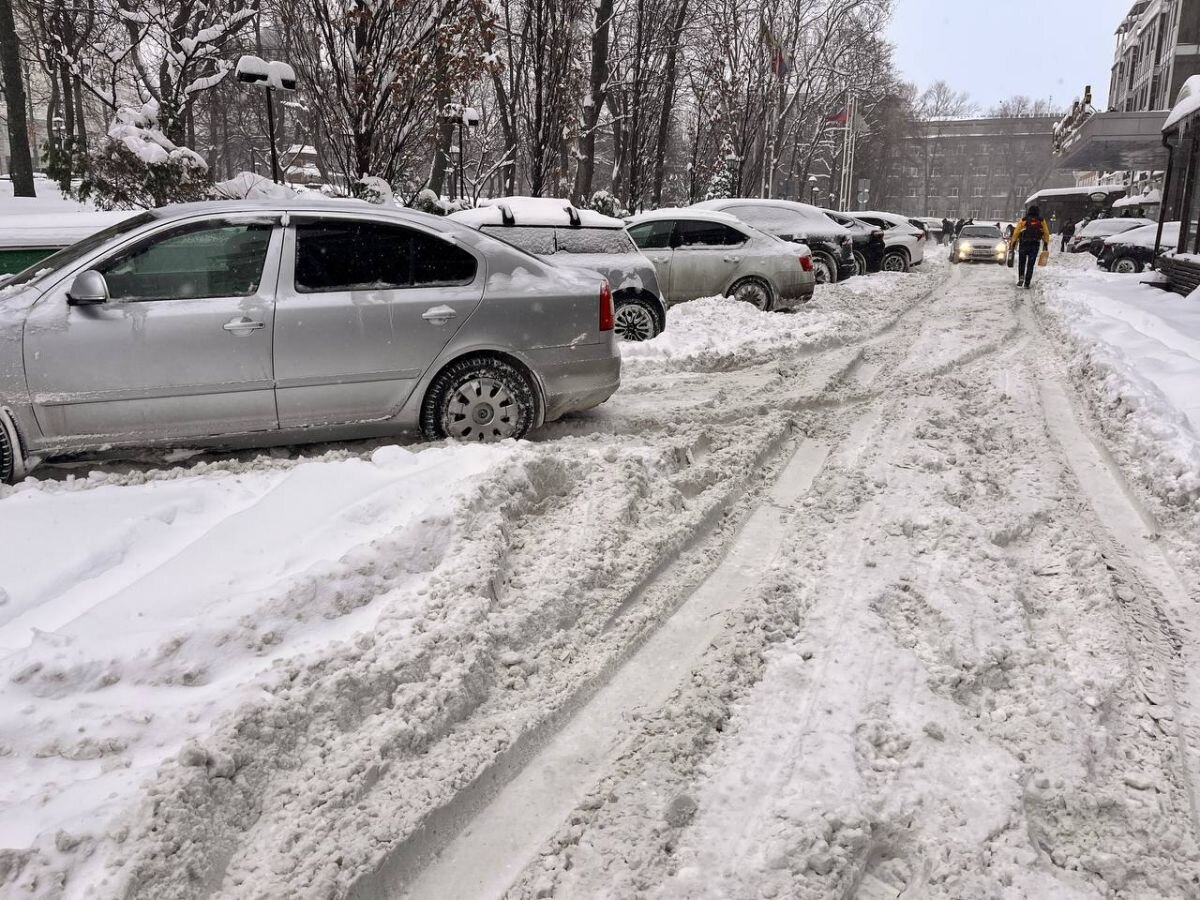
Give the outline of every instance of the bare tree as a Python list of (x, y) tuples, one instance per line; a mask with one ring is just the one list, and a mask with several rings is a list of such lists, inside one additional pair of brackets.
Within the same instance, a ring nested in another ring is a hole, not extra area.
[(32, 157), (30, 153), (25, 89), (22, 76), (15, 19), (10, 0), (0, 0), (0, 77), (3, 78), (11, 161), (11, 175), (15, 197), (35, 197)]

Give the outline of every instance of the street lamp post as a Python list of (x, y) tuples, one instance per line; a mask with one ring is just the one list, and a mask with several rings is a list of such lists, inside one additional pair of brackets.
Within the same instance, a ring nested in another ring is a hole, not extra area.
[(479, 115), (477, 110), (462, 103), (447, 103), (439, 115), (440, 120), (454, 125), (458, 128), (457, 169), (453, 194), (452, 200), (458, 199), (458, 194), (462, 193), (465, 198), (465, 133), (468, 128), (478, 127), (479, 123)]
[(295, 92), (297, 80), (293, 68), (288, 64), (277, 61), (268, 62), (252, 55), (246, 55), (239, 58), (236, 68), (236, 77), (241, 82), (265, 88), (272, 174), (274, 183), (282, 182), (276, 144), (273, 93), (277, 91)]
[(816, 205), (817, 187), (818, 180), (817, 176), (814, 174), (809, 176), (807, 180), (808, 182), (810, 193), (810, 201), (812, 205)]

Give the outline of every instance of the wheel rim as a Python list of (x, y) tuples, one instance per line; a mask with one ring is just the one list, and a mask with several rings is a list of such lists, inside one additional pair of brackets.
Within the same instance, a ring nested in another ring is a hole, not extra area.
[(813, 268), (816, 284), (828, 284), (831, 280), (831, 271), (827, 262), (823, 258), (817, 257), (813, 257)]
[(489, 377), (477, 377), (468, 380), (457, 386), (450, 395), (447, 404), (447, 433), (453, 438), (464, 441), (493, 442), (513, 437), (517, 432), (520, 413), (518, 403), (508, 386), (502, 381)]
[(1126, 274), (1133, 273), (1136, 268), (1135, 264), (1129, 259), (1121, 259), (1116, 264), (1115, 271), (1119, 273)]
[(897, 254), (889, 254), (884, 260), (883, 267), (885, 271), (894, 272), (899, 272), (904, 270), (904, 262), (902, 257)]
[(867, 265), (865, 256), (856, 251), (853, 254), (853, 258), (855, 265), (855, 275), (861, 276), (867, 274)]
[(614, 321), (614, 330), (619, 338), (623, 340), (637, 342), (648, 340), (655, 336), (655, 323), (654, 318), (650, 311), (637, 304), (626, 304), (618, 307)]
[(757, 282), (750, 281), (742, 283), (735, 288), (733, 295), (736, 300), (749, 303), (760, 310), (765, 310), (768, 305), (769, 296), (765, 287)]

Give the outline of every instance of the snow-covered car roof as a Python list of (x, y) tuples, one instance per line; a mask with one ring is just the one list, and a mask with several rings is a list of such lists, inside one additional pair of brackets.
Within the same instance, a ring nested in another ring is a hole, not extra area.
[(1145, 225), (1154, 224), (1151, 220), (1139, 218), (1105, 218), (1093, 220), (1086, 225), (1079, 231), (1079, 235), (1096, 237), (1096, 236), (1120, 234)]
[(635, 225), (643, 222), (670, 219), (686, 219), (717, 222), (747, 227), (740, 219), (727, 213), (692, 206), (688, 207), (665, 208), (641, 213), (627, 219), (629, 225)]
[[(1158, 231), (1158, 223), (1152, 223), (1104, 238), (1105, 245), (1119, 244), (1153, 248), (1156, 242)], [(1178, 243), (1180, 228), (1180, 221), (1163, 223), (1162, 236), (1162, 246), (1166, 248), (1172, 248)]]
[[(703, 209), (716, 212), (735, 207), (754, 207), (785, 210), (816, 223), (824, 225), (832, 225), (836, 228), (844, 227), (830, 219), (821, 208), (796, 201), (756, 198), (726, 198), (718, 200), (701, 201), (688, 209)], [(843, 215), (853, 215), (851, 212)]]
[(880, 211), (868, 210), (866, 211), (851, 211), (846, 214), (858, 217), (869, 216), (875, 217), (899, 226), (907, 226), (908, 228), (916, 230), (916, 226), (913, 225), (909, 218), (898, 214)]
[(488, 225), (498, 226), (503, 225), (554, 227), (624, 228), (624, 221), (589, 210), (576, 208), (568, 200), (552, 198), (518, 197), (487, 199), (477, 208), (452, 213), (451, 218), (476, 228)]

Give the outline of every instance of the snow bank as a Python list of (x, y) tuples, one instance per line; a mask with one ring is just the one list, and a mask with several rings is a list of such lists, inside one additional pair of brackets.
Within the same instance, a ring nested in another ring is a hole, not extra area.
[(1072, 369), (1090, 386), (1092, 397), (1107, 426), (1114, 428), (1129, 452), (1128, 467), (1149, 489), (1173, 505), (1197, 504), (1200, 495), (1200, 304), (1120, 276), (1090, 270), (1080, 271), (1049, 269), (1045, 281), (1045, 308), (1055, 316), (1072, 350)]
[[(1158, 224), (1152, 224), (1143, 226), (1105, 238), (1104, 243), (1109, 245), (1116, 244), (1131, 245), (1153, 249), (1158, 235)], [(1180, 221), (1163, 223), (1162, 232), (1162, 247), (1169, 249), (1177, 246), (1180, 229)]]
[(709, 297), (670, 307), (667, 328), (661, 335), (647, 342), (625, 342), (620, 345), (625, 365), (653, 364), (672, 369), (718, 370), (743, 365), (759, 357), (765, 360), (785, 349), (836, 346), (886, 324), (933, 287), (931, 270), (911, 273), (882, 273), (852, 279), (832, 286), (819, 285), (812, 301), (793, 312), (762, 313), (748, 304), (722, 297)]
[(138, 211), (125, 211), (103, 212), (88, 211), (69, 214), (53, 213), (0, 217), (0, 248), (60, 248), (72, 244), (138, 213)]
[(414, 452), (385, 445), (370, 457), (253, 468), (233, 474), (163, 476), (138, 484), (26, 482), (0, 499), (0, 698), (0, 846), (31, 857), (22, 883), (28, 888), (43, 867), (67, 868), (82, 861), (65, 857), (79, 847), (84, 856), (116, 830), (115, 819), (129, 812), (161, 766), (169, 762), (231, 775), (236, 764), (231, 757), (206, 758), (195, 743), (210, 734), (218, 720), (267, 697), (264, 684), (286, 663), (371, 631), (384, 608), (404, 618), (394, 602), (370, 589), (390, 566), (390, 590), (418, 585), (437, 566), (448, 539), (449, 513), (469, 495), (468, 484), (512, 453), (512, 446), (453, 446)]

